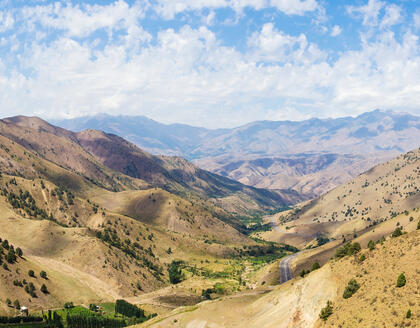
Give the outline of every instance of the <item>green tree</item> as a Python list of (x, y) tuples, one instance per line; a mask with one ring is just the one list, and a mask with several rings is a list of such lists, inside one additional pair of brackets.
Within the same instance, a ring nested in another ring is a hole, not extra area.
[(35, 277), (35, 274), (33, 270), (29, 270), (28, 273), (29, 276), (31, 277)]
[(363, 254), (359, 257), (359, 261), (362, 262), (366, 259), (366, 258), (365, 254)]
[(15, 262), (16, 261), (16, 257), (14, 249), (11, 247), (10, 247), (7, 255), (6, 256), (6, 261), (11, 264)]
[(328, 317), (333, 313), (332, 303), (331, 301), (327, 301), (327, 305), (323, 308), (322, 309), (319, 315), (319, 316), (323, 321), (327, 321)]
[(355, 279), (351, 279), (345, 289), (343, 294), (343, 298), (346, 299), (350, 298), (351, 296), (355, 294), (360, 287), (360, 286)]
[(42, 284), (41, 289), (40, 289), (42, 293), (46, 294), (50, 293), (49, 292), (45, 284)]
[(315, 262), (312, 266), (311, 271), (312, 271), (316, 270), (320, 268), (320, 264), (317, 262)]
[(398, 277), (397, 279), (397, 283), (396, 286), (400, 288), (401, 287), (405, 286), (406, 282), (406, 278), (404, 274), (405, 273), (401, 273)]
[(45, 271), (41, 271), (40, 273), (40, 277), (44, 278), (42, 279), (47, 279), (47, 273)]
[(16, 300), (13, 302), (13, 306), (17, 309), (20, 309), (21, 308), (20, 303), (18, 300)]
[(407, 319), (411, 318), (412, 315), (411, 310), (412, 309), (408, 309), (407, 314), (406, 312), (406, 317)]
[(368, 247), (370, 251), (371, 249), (371, 251), (375, 249), (375, 242), (372, 240), (371, 239), (368, 243)]
[(392, 234), (392, 237), (395, 238), (401, 236), (403, 234), (402, 229), (402, 227), (397, 227)]
[(180, 283), (183, 279), (184, 278), (182, 273), (181, 266), (184, 263), (181, 261), (172, 261), (170, 265), (168, 270), (170, 281), (172, 284), (176, 284)]

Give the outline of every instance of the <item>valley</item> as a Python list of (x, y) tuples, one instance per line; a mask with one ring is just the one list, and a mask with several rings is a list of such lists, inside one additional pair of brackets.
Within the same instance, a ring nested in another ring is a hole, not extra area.
[[(415, 292), (418, 279), (419, 211), (420, 149), (415, 149), (377, 166), (312, 200), (293, 189), (269, 190), (251, 187), (200, 169), (183, 158), (152, 155), (119, 137), (99, 131), (89, 130), (77, 133), (59, 128), (39, 119), (19, 116), (0, 120), (0, 194), (2, 254), (0, 301), (0, 315), (15, 316), (20, 313), (12, 303), (27, 307), (31, 314), (40, 315), (49, 309), (56, 310), (57, 317), (83, 320), (79, 315), (97, 318), (92, 320), (117, 320), (112, 324), (145, 327), (236, 327), (244, 324), (248, 327), (352, 327), (361, 322), (376, 325), (372, 311), (376, 311), (390, 322), (416, 324), (420, 311)], [(356, 296), (358, 303), (379, 301), (378, 279), (387, 285), (379, 305), (367, 306), (364, 312), (354, 313), (348, 309), (348, 301), (340, 298), (346, 283), (354, 277), (361, 287)], [(113, 308), (121, 299), (144, 311), (137, 319), (111, 311), (100, 314), (88, 309), (90, 304)], [(409, 293), (395, 301), (396, 290), (391, 282), (400, 270), (410, 279)], [(319, 316), (327, 301), (331, 301), (332, 312), (324, 322)], [(407, 321), (400, 314), (409, 309), (416, 314)], [(63, 305), (70, 302), (76, 306), (64, 310)], [(20, 251), (13, 259), (8, 253)], [(374, 271), (374, 267), (381, 267), (383, 272)]]

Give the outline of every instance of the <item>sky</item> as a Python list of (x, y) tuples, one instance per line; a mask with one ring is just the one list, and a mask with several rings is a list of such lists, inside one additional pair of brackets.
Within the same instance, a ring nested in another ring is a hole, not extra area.
[(338, 117), (358, 114), (375, 109), (401, 111), (420, 115), (420, 0), (191, 0), (96, 1), (0, 0), (0, 116), (27, 115), (53, 119), (71, 118), (102, 113), (113, 115), (143, 115), (164, 123), (184, 123), (211, 128), (238, 126), (254, 120), (301, 120), (313, 117)]

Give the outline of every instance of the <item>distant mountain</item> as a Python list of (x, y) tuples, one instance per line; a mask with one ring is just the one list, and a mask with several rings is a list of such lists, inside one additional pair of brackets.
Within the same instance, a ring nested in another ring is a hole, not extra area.
[(54, 122), (59, 126), (76, 131), (93, 128), (116, 134), (155, 154), (179, 155), (191, 160), (203, 168), (252, 186), (266, 188), (293, 188), (299, 192), (316, 196), (344, 182), (377, 164), (420, 145), (420, 118), (409, 114), (376, 110), (354, 117), (346, 117), (335, 119), (311, 119), (299, 122), (291, 121), (257, 121), (237, 128), (211, 130), (180, 124), (165, 125), (141, 116), (137, 117), (101, 115)]
[[(192, 199), (209, 201), (230, 212), (234, 212), (243, 215), (252, 212), (271, 210), (298, 202), (309, 198), (300, 196), (296, 191), (286, 189), (273, 191), (251, 187), (240, 183), (236, 181), (201, 169), (181, 157), (159, 156), (151, 155), (133, 144), (114, 134), (109, 134), (101, 131), (90, 129), (77, 133), (61, 128), (56, 127), (38, 118), (32, 117), (17, 116), (0, 120), (0, 134), (38, 153), (46, 159), (72, 171), (78, 172), (98, 186), (115, 191), (123, 190), (128, 187), (136, 189), (143, 188), (158, 187), (187, 199)], [(128, 180), (123, 177), (115, 176), (115, 171), (136, 180)]]

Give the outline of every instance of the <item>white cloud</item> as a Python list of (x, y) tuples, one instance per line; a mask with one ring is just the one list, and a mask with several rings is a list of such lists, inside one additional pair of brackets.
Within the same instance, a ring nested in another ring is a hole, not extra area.
[(67, 1), (64, 6), (59, 2), (48, 5), (41, 5), (33, 7), (26, 6), (22, 11), (23, 19), (32, 27), (36, 22), (48, 28), (60, 29), (66, 31), (67, 35), (71, 37), (85, 37), (99, 29), (105, 29), (109, 31), (113, 29), (129, 28), (137, 25), (137, 20), (144, 16), (144, 8), (137, 3), (131, 7), (124, 0), (119, 0), (107, 5), (102, 6), (98, 5), (73, 5)]
[(198, 11), (206, 8), (210, 9), (227, 8), (231, 8), (237, 12), (241, 12), (246, 8), (251, 8), (255, 10), (260, 10), (266, 8), (274, 8), (288, 15), (303, 15), (307, 12), (312, 12), (318, 10), (320, 7), (316, 0), (156, 0), (154, 7), (155, 11), (165, 19), (173, 19), (177, 14), (188, 11)]
[(376, 0), (369, 0), (367, 4), (363, 6), (358, 7), (356, 6), (349, 6), (347, 7), (347, 11), (351, 14), (361, 15), (363, 19), (363, 25), (372, 26), (377, 26), (378, 24), (378, 20), (381, 9), (385, 6), (384, 2)]
[(3, 32), (7, 31), (13, 28), (15, 20), (10, 12), (4, 12), (0, 11), (0, 33)]
[(335, 25), (332, 29), (330, 35), (334, 37), (340, 35), (342, 31), (343, 30), (339, 27), (341, 26)]
[[(290, 35), (276, 28), (274, 24), (267, 23), (250, 35), (242, 51), (225, 45), (219, 34), (205, 26), (194, 28), (187, 25), (178, 29), (162, 28), (150, 42), (140, 41), (151, 37), (142, 28), (138, 18), (141, 13), (121, 1), (100, 7), (61, 5), (38, 7), (31, 12), (25, 9), (28, 18), (22, 26), (29, 29), (42, 22), (44, 30), (35, 29), (39, 42), (34, 38), (23, 44), (24, 53), (10, 54), (17, 62), (16, 68), (10, 66), (0, 53), (0, 113), (5, 116), (19, 113), (49, 117), (60, 115), (70, 117), (103, 112), (111, 114), (144, 114), (160, 121), (179, 122), (216, 127), (237, 125), (258, 119), (292, 119), (313, 116), (336, 116), (354, 114), (375, 108), (418, 111), (418, 96), (420, 92), (420, 45), (418, 36), (408, 30), (403, 38), (397, 37), (386, 28), (377, 30), (376, 37), (362, 37), (361, 50), (340, 52), (334, 61), (304, 34)], [(104, 47), (96, 47), (98, 41), (87, 41), (80, 37), (93, 32), (103, 27), (110, 33), (122, 29), (117, 43), (113, 38), (106, 39)], [(44, 41), (55, 28), (63, 31), (48, 42)], [(69, 23), (81, 19), (92, 20), (76, 28)], [(19, 44), (15, 35), (4, 41), (9, 44)], [(66, 11), (71, 9), (80, 18), (68, 17)], [(116, 17), (110, 18), (107, 13), (110, 7), (114, 9)], [(377, 25), (386, 19), (378, 16)], [(386, 18), (385, 6), (383, 12)]]
[(270, 5), (285, 13), (289, 15), (295, 14), (296, 15), (302, 15), (306, 12), (311, 12), (316, 10), (320, 7), (319, 6), (316, 0), (271, 0)]
[(285, 34), (275, 29), (273, 23), (264, 24), (260, 32), (254, 32), (248, 40), (248, 44), (251, 49), (252, 58), (257, 61), (280, 62), (278, 63), (292, 62), (302, 64), (307, 64), (323, 58), (325, 55), (316, 45), (308, 42), (306, 37), (303, 33), (296, 37)]
[(384, 28), (392, 26), (400, 22), (402, 17), (401, 18), (401, 14), (402, 8), (394, 4), (389, 4), (385, 9), (385, 13), (380, 25), (381, 28)]

